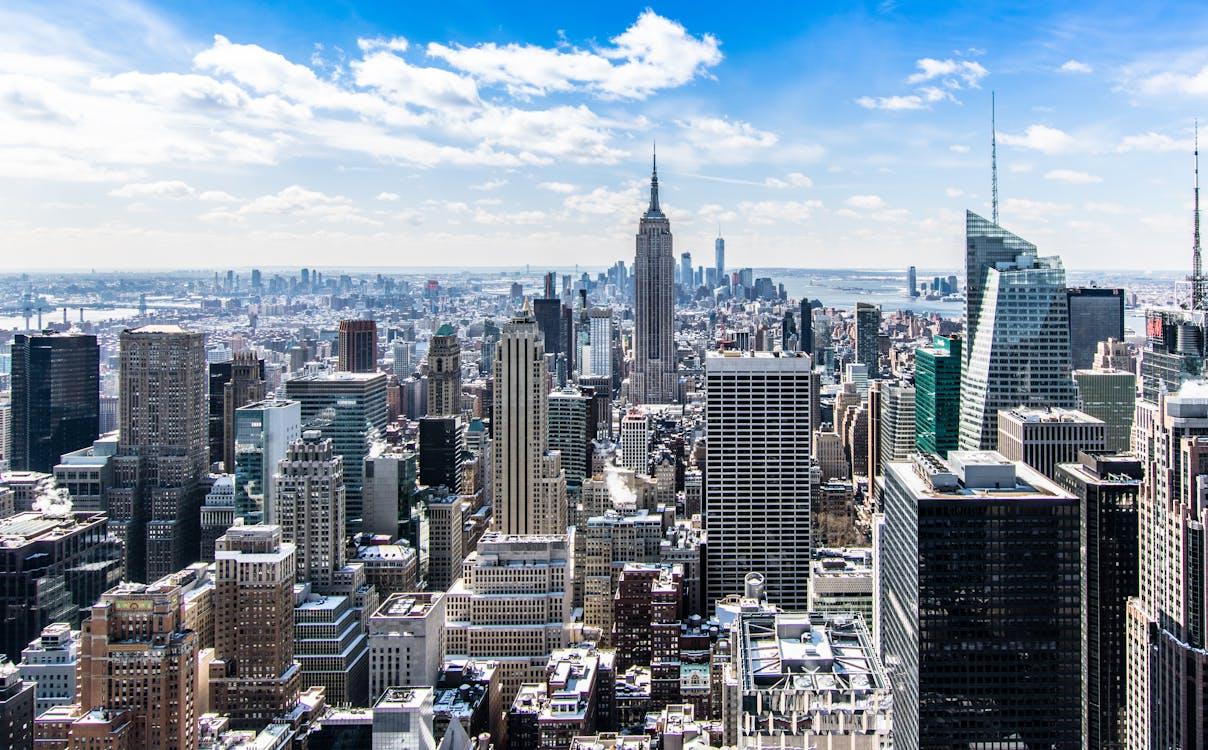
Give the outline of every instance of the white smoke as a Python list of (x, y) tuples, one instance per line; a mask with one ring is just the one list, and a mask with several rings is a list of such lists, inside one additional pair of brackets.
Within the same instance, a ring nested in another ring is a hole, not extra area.
[(613, 507), (636, 507), (637, 495), (622, 477), (620, 468), (610, 464), (604, 468), (604, 477)]
[(62, 517), (69, 515), (72, 511), (73, 503), (70, 493), (66, 487), (57, 487), (44, 492), (32, 503), (31, 508), (34, 512), (39, 512), (49, 516)]

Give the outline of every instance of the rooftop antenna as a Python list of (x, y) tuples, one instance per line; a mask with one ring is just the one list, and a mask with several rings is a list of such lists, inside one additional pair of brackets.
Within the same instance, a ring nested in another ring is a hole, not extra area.
[(992, 154), (992, 221), (996, 226), (999, 222), (999, 209), (998, 186), (997, 167), (996, 144), (996, 113), (995, 92), (992, 91), (992, 136), (991, 140)]
[(1199, 187), (1198, 172), (1198, 117), (1195, 123), (1194, 150), (1194, 196), (1193, 249), (1192, 300), (1192, 310), (1198, 310), (1203, 309), (1205, 300), (1205, 281), (1202, 270), (1200, 234)]

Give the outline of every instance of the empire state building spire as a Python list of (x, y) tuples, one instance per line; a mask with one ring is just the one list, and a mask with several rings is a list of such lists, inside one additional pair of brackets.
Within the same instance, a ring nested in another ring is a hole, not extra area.
[(649, 207), (646, 214), (657, 214), (661, 213), (659, 202), (657, 168), (657, 155), (656, 148), (652, 148), (652, 170)]

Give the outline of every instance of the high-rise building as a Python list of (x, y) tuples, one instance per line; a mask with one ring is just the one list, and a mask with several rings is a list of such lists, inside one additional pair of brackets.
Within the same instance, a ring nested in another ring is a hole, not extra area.
[(329, 373), (305, 374), (285, 382), (287, 398), (300, 402), (303, 429), (319, 429), (325, 438), (331, 438), (334, 451), (343, 458), (347, 505), (345, 519), (349, 530), (360, 530), (363, 512), (364, 459), (374, 441), (385, 432), (387, 424), (386, 375), (382, 373), (337, 372)]
[(621, 465), (630, 470), (640, 474), (649, 474), (650, 446), (652, 434), (652, 418), (648, 412), (639, 408), (632, 408), (622, 418), (620, 424)]
[(931, 345), (915, 349), (916, 445), (919, 450), (944, 456), (958, 447), (959, 437), (961, 372), (962, 367), (961, 340), (958, 336), (944, 337), (936, 336)]
[(725, 271), (726, 267), (725, 262), (725, 241), (720, 235), (720, 226), (719, 229), (719, 235), (715, 240), (715, 270), (717, 279), (719, 285), (725, 285)]
[(1208, 743), (1208, 725), (1202, 720), (1204, 687), (1208, 680), (1208, 641), (1204, 624), (1208, 619), (1208, 602), (1201, 594), (1205, 577), (1205, 531), (1208, 527), (1208, 507), (1204, 502), (1203, 476), (1208, 473), (1208, 384), (1201, 380), (1189, 380), (1175, 393), (1159, 395), (1157, 404), (1142, 399), (1137, 405), (1136, 448), (1145, 476), (1139, 501), (1138, 596), (1129, 599), (1125, 615), (1127, 660), (1123, 740), (1125, 748), (1167, 748), (1202, 747)]
[(34, 747), (35, 692), (36, 684), (23, 679), (17, 667), (6, 660), (0, 658), (0, 746), (8, 750), (29, 750)]
[(816, 548), (811, 571), (809, 612), (832, 615), (859, 615), (871, 632), (873, 624), (874, 596), (873, 550), (867, 548)]
[(421, 549), (421, 514), (418, 507), (417, 487), (419, 477), (417, 452), (410, 446), (392, 445), (383, 440), (375, 443), (365, 461), (365, 475), (364, 496), (365, 505), (363, 530), (368, 533), (387, 536), (391, 540), (404, 539), (415, 549)]
[(979, 329), (981, 313), (984, 306), (983, 295), (986, 287), (989, 271), (999, 263), (1013, 263), (1019, 255), (1035, 256), (1037, 250), (1036, 246), (1005, 230), (998, 225), (968, 210), (966, 216), (966, 310), (964, 358), (967, 363), (971, 356)]
[(706, 403), (705, 524), (709, 538), (706, 561), (706, 604), (743, 590), (743, 578), (753, 570), (766, 574), (768, 596), (784, 608), (802, 610), (808, 605), (808, 583), (811, 554), (810, 514), (811, 496), (811, 438), (809, 425), (811, 360), (807, 355), (719, 352), (708, 355), (705, 364)]
[(498, 662), (504, 704), (509, 706), (522, 683), (543, 680), (548, 654), (567, 644), (571, 609), (571, 552), (565, 535), (509, 535), (497, 532), (487, 532), (464, 563), (463, 574), (448, 591), (446, 598), (445, 636), (447, 659), (492, 660)]
[(14, 662), (20, 658), (22, 650), (47, 626), (58, 621), (78, 625), (80, 611), (91, 604), (104, 591), (122, 579), (121, 549), (108, 538), (106, 517), (98, 512), (72, 512), (65, 506), (43, 511), (22, 512), (0, 520), (0, 618), (3, 625), (0, 646), (2, 653)]
[(945, 463), (933, 454), (916, 454), (912, 462), (887, 464), (883, 499), (886, 519), (879, 535), (880, 645), (893, 682), (895, 746), (918, 748), (989, 747), (1077, 748), (1081, 736), (1079, 499), (1023, 464), (1005, 460), (999, 453), (952, 451)]
[(543, 494), (542, 472), (547, 430), (547, 398), (542, 337), (528, 307), (504, 326), (497, 348), (494, 369), (493, 420), (494, 528), (506, 534), (556, 534), (566, 532), (566, 510), (550, 506)]
[(13, 339), (11, 365), (11, 454), (7, 455), (10, 470), (50, 472), (62, 455), (89, 446), (99, 433), (99, 349), (95, 335), (55, 334), (48, 332), (34, 335), (16, 334)]
[(845, 615), (752, 611), (744, 611), (731, 625), (732, 658), (723, 666), (723, 736), (719, 745), (757, 750), (788, 747), (873, 748), (896, 746), (896, 698), (864, 621)]
[(690, 290), (693, 288), (693, 275), (691, 257), (691, 252), (682, 252), (680, 258), (679, 276), (681, 285)]
[(879, 377), (880, 346), (879, 342), (881, 321), (882, 316), (880, 307), (868, 303), (858, 302), (855, 311), (855, 362), (866, 366), (869, 378), (875, 378)]
[(589, 324), (590, 356), (589, 361), (584, 363), (586, 372), (580, 373), (594, 378), (607, 378), (611, 381), (613, 371), (612, 348), (612, 309), (593, 308), (589, 313)]
[(970, 351), (962, 374), (960, 444), (966, 450), (994, 449), (997, 443), (997, 412), (1002, 409), (1024, 406), (1074, 407), (1076, 394), (1070, 368), (1064, 268), (1058, 258), (1022, 254), (1012, 261), (1001, 261), (985, 272), (982, 305), (977, 311), (977, 330), (971, 329)]
[(814, 340), (813, 317), (811, 303), (807, 297), (803, 297), (800, 303), (799, 310), (798, 337), (798, 350), (813, 356), (814, 350)]
[(418, 461), (419, 481), (429, 487), (443, 487), (454, 493), (458, 492), (460, 486), (463, 456), (465, 450), (464, 435), (464, 424), (459, 416), (429, 416), (419, 419)]
[(22, 679), (36, 684), (36, 696), (35, 717), (52, 707), (72, 703), (76, 696), (76, 673), (80, 648), (80, 632), (64, 622), (50, 624), (42, 630), (39, 638), (31, 642), (22, 653), (19, 668)]
[(129, 711), (131, 721), (130, 747), (187, 750), (197, 747), (197, 681), (199, 634), (182, 623), (182, 587), (167, 577), (152, 584), (124, 583), (107, 592), (92, 606), (82, 628), (78, 692), (78, 705), (114, 711)]
[(907, 268), (907, 285), (906, 289), (908, 296), (913, 297), (919, 296), (917, 285), (917, 274), (916, 267), (912, 265)]
[(294, 659), (294, 618), (295, 544), (283, 541), (281, 527), (273, 525), (243, 525), (238, 523), (217, 540), (215, 554), (214, 627), (215, 647), (208, 674), (211, 705), (215, 711), (229, 716), (233, 728), (260, 729), (293, 707), (299, 693), (301, 678), (300, 666)]
[(209, 363), (209, 459), (211, 463), (222, 462), (225, 473), (234, 472), (234, 425), (235, 411), (246, 404), (262, 400), (265, 396), (265, 363), (251, 351), (236, 352), (231, 360)]
[(279, 462), (285, 457), (289, 445), (301, 437), (301, 406), (298, 401), (283, 399), (271, 399), (248, 404), (237, 409), (234, 416), (234, 456), (235, 514), (249, 524), (258, 522), (273, 523), (272, 514), (275, 502), (273, 478)]
[(338, 370), (342, 372), (365, 373), (373, 373), (377, 371), (377, 327), (375, 320), (354, 319), (340, 321), (338, 335)]
[(370, 673), (369, 680), (369, 700), (375, 700), (390, 686), (434, 686), (438, 677), (444, 648), (445, 594), (441, 590), (436, 592), (396, 593), (389, 596), (369, 619), (368, 636)]
[(204, 335), (172, 325), (149, 325), (123, 331), (120, 337), (120, 425), (118, 453), (114, 460), (116, 485), (109, 492), (111, 527), (126, 544), (127, 578), (136, 581), (153, 581), (199, 559), (199, 508), (205, 492), (201, 482), (208, 467), (207, 423), (205, 406), (206, 380)]
[(1079, 452), (1103, 453), (1105, 449), (1105, 425), (1101, 420), (1074, 409), (1017, 407), (998, 411), (998, 451), (1008, 460), (1021, 461), (1050, 479), (1055, 479), (1058, 464), (1077, 462)]
[[(916, 449), (916, 392), (914, 387), (900, 383), (887, 384), (883, 382), (879, 390), (880, 398), (879, 413), (877, 419), (877, 464), (873, 467), (871, 453), (869, 471), (870, 476), (883, 476), (883, 466), (890, 462), (907, 460)], [(870, 437), (873, 431), (870, 423)]]
[(1134, 456), (1106, 454), (1094, 455), (1083, 452), (1077, 463), (1059, 464), (1056, 474), (1057, 483), (1080, 499), (1081, 547), (1082, 656), (1082, 735), (1087, 748), (1125, 748), (1122, 722), (1126, 708), (1126, 601), (1138, 594), (1138, 503), (1143, 475), (1142, 464)]
[(455, 329), (447, 323), (440, 326), (432, 337), (428, 352), (428, 416), (457, 416), (461, 414), (461, 350)]
[(674, 403), (678, 396), (676, 345), (674, 337), (674, 274), (673, 239), (668, 219), (659, 206), (657, 163), (652, 168), (649, 207), (641, 218), (636, 239), (635, 274), (635, 315), (633, 368), (631, 374), (631, 400), (636, 403)]
[(1072, 369), (1087, 369), (1092, 366), (1098, 344), (1109, 339), (1122, 341), (1124, 337), (1124, 288), (1072, 287), (1067, 289), (1068, 320)]
[(1079, 409), (1091, 416), (1102, 420), (1105, 424), (1105, 451), (1115, 453), (1128, 451), (1130, 447), (1136, 401), (1136, 377), (1134, 372), (1118, 370), (1090, 369), (1073, 371), (1073, 378), (1077, 386)]
[(334, 451), (332, 440), (321, 437), (317, 431), (306, 431), (301, 438), (290, 444), (285, 457), (278, 464), (274, 480), (276, 497), (272, 517), (281, 528), (284, 541), (296, 547), (296, 576), (298, 581), (310, 582), (319, 587), (333, 586), (335, 573), (344, 566), (345, 558), (344, 529), (345, 488), (342, 457)]
[(547, 438), (546, 449), (560, 452), (562, 469), (565, 473), (568, 492), (577, 492), (582, 482), (591, 472), (592, 441), (595, 437), (595, 430), (591, 418), (591, 397), (575, 387), (567, 387), (551, 392), (548, 398)]

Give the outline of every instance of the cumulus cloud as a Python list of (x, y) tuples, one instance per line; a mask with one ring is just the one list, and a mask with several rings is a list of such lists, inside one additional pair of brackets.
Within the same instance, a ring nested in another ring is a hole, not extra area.
[(857, 104), (866, 109), (877, 109), (893, 111), (913, 110), (926, 109), (926, 104), (921, 96), (915, 95), (896, 95), (883, 97), (861, 96), (855, 100)]
[(1044, 174), (1046, 180), (1063, 182), (1071, 184), (1088, 184), (1102, 182), (1102, 177), (1084, 172), (1067, 169), (1053, 169)]
[(576, 186), (570, 183), (554, 181), (546, 181), (538, 184), (538, 188), (557, 193), (569, 194), (577, 190)]
[(879, 209), (885, 207), (885, 201), (879, 195), (853, 195), (846, 200), (844, 204), (852, 208), (863, 209)]
[(140, 183), (130, 183), (109, 192), (110, 196), (126, 198), (173, 198), (177, 199), (193, 197), (196, 193), (195, 189), (183, 181), (172, 180)]
[(391, 192), (380, 192), (376, 197), (377, 201), (394, 202), (399, 200), (401, 196), (399, 194)]
[(1032, 124), (1021, 134), (1000, 133), (997, 138), (1003, 143), (1048, 154), (1059, 154), (1073, 150), (1077, 142), (1071, 135), (1059, 129), (1040, 124)]
[(635, 183), (624, 189), (616, 190), (605, 187), (597, 187), (588, 193), (569, 195), (564, 201), (564, 206), (570, 211), (581, 214), (632, 216), (639, 214), (643, 204), (643, 198), (639, 186)]
[(1124, 137), (1116, 147), (1117, 152), (1152, 152), (1191, 151), (1194, 146), (1192, 139), (1177, 139), (1168, 135), (1151, 131)]
[(251, 216), (284, 217), (303, 219), (313, 219), (323, 222), (343, 222), (361, 224), (375, 224), (379, 223), (361, 214), (349, 198), (339, 195), (332, 195), (304, 188), (298, 185), (291, 185), (276, 193), (260, 196), (232, 210), (216, 210), (203, 215), (202, 219), (239, 221)]
[(959, 89), (965, 86), (976, 88), (981, 80), (989, 74), (988, 70), (978, 62), (970, 60), (965, 60), (922, 58), (915, 62), (919, 71), (907, 77), (907, 83), (914, 84), (940, 79), (947, 87)]
[(957, 198), (961, 197), (965, 195), (965, 190), (955, 187), (947, 187), (945, 191), (946, 196), (950, 198)]
[(780, 223), (803, 223), (811, 219), (815, 211), (823, 207), (822, 201), (812, 199), (801, 201), (745, 201), (740, 203), (738, 207), (738, 213), (746, 218), (751, 224), (761, 225), (768, 225)]
[(490, 179), (481, 183), (469, 186), (471, 189), (481, 191), (492, 191), (502, 187), (508, 184), (508, 180), (505, 178), (497, 178), (495, 179)]
[(1063, 63), (1059, 68), (1059, 72), (1077, 74), (1089, 74), (1093, 72), (1093, 67), (1087, 63), (1074, 59), (1070, 59)]
[(774, 177), (767, 177), (764, 184), (769, 187), (776, 188), (808, 188), (813, 186), (813, 182), (809, 177), (802, 173), (798, 172), (791, 172), (782, 178)]
[(964, 59), (951, 59), (921, 58), (916, 61), (916, 71), (905, 78), (906, 83), (916, 87), (913, 93), (884, 96), (860, 96), (854, 101), (861, 107), (872, 110), (905, 111), (928, 109), (934, 104), (945, 101), (959, 102), (955, 93), (967, 89), (979, 88), (982, 81), (990, 72), (977, 61)]
[(582, 89), (606, 98), (644, 99), (659, 90), (683, 85), (717, 65), (722, 59), (719, 40), (711, 34), (691, 35), (683, 25), (646, 9), (628, 29), (609, 40), (611, 44), (588, 50), (570, 46), (552, 48), (533, 45), (485, 43), (471, 46), (430, 43), (427, 48), (427, 54), (487, 85), (501, 85), (514, 95), (539, 96)]

